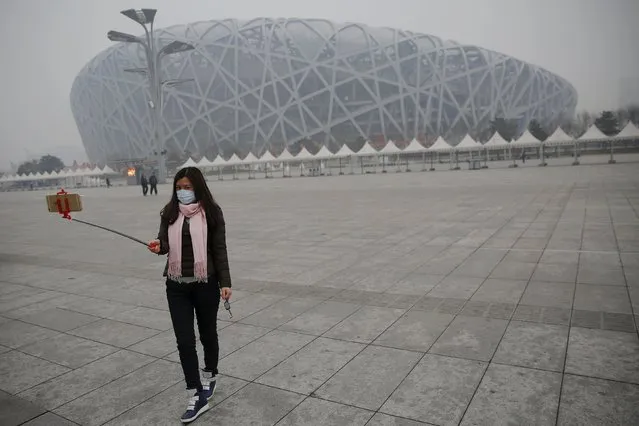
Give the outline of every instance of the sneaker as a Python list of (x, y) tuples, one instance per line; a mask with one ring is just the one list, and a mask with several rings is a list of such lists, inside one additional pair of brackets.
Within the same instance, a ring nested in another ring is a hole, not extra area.
[(189, 400), (189, 404), (186, 411), (181, 418), (182, 423), (188, 423), (192, 422), (198, 418), (201, 414), (205, 412), (210, 408), (207, 399), (201, 393), (197, 393)]
[(203, 384), (203, 389), (202, 394), (207, 400), (208, 401), (212, 398), (216, 389), (216, 376), (212, 376), (209, 382), (205, 384)]

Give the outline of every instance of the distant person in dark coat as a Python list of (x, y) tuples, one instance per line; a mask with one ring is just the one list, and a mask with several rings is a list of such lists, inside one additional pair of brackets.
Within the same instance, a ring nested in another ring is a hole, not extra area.
[(150, 188), (150, 194), (153, 194), (155, 191), (155, 195), (158, 195), (157, 188), (158, 181), (157, 178), (154, 173), (150, 176), (149, 180)]
[(140, 183), (142, 187), (142, 191), (144, 196), (146, 196), (148, 191), (148, 182), (146, 176), (143, 174), (142, 174), (140, 179)]

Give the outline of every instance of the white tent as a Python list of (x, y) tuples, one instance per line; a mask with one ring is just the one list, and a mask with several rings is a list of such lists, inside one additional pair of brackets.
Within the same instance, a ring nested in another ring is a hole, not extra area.
[(508, 146), (509, 144), (500, 134), (499, 132), (495, 132), (491, 138), (483, 145), (484, 148), (491, 149), (495, 149), (504, 148)]
[(475, 149), (482, 148), (482, 145), (476, 141), (469, 135), (467, 134), (462, 140), (461, 142), (454, 147), (457, 150), (470, 150)]
[(304, 147), (302, 147), (302, 148), (298, 154), (294, 157), (297, 160), (308, 160), (313, 159), (313, 155)]
[(242, 159), (241, 161), (238, 156), (234, 153), (229, 159), (228, 161), (227, 159), (226, 165), (233, 166), (234, 166), (238, 165), (242, 163)]
[(180, 170), (181, 168), (192, 167), (197, 167), (197, 163), (191, 158), (190, 157), (187, 161), (180, 166)]
[(249, 152), (243, 160), (242, 158), (242, 164), (253, 164), (259, 162), (258, 158), (251, 152)]
[(197, 167), (205, 168), (206, 167), (212, 167), (213, 165), (213, 163), (205, 156), (203, 156), (197, 163)]
[(219, 155), (213, 160), (212, 165), (212, 166), (217, 167), (221, 167), (227, 164), (227, 161), (220, 155)]
[(284, 148), (284, 150), (275, 158), (279, 161), (290, 161), (294, 159), (295, 158), (290, 152), (288, 149), (289, 148)]
[(516, 140), (511, 142), (511, 146), (520, 148), (527, 147), (531, 147), (538, 146), (542, 143), (536, 138), (527, 130)]
[(259, 158), (259, 162), (262, 163), (270, 163), (276, 161), (276, 158), (272, 155), (270, 151), (266, 150), (263, 155)]
[(345, 144), (340, 147), (340, 148), (334, 155), (334, 157), (339, 158), (349, 157), (355, 154), (354, 153), (346, 144)]
[(578, 141), (582, 142), (585, 141), (605, 141), (611, 139), (604, 134), (593, 124), (583, 135), (578, 138)]
[(426, 151), (427, 150), (417, 139), (413, 139), (402, 151), (404, 153), (421, 153)]
[(369, 141), (366, 141), (366, 142), (358, 152), (353, 155), (360, 156), (371, 156), (376, 155), (379, 153), (370, 145)]
[(548, 146), (549, 145), (570, 145), (574, 143), (574, 138), (568, 135), (559, 127), (558, 127), (555, 132), (551, 135), (544, 141), (544, 145)]
[(629, 122), (621, 131), (621, 132), (613, 137), (613, 138), (618, 140), (623, 139), (639, 139), (639, 129), (631, 122)]
[(107, 165), (104, 165), (106, 166), (102, 169), (102, 173), (106, 175), (113, 175), (117, 174), (116, 172)]
[(398, 154), (402, 152), (392, 140), (389, 140), (385, 146), (379, 151), (379, 154), (387, 155), (391, 155)]
[(439, 137), (438, 137), (434, 144), (428, 148), (428, 151), (440, 152), (444, 151), (448, 151), (452, 150), (452, 148), (441, 136)]
[(332, 158), (334, 157), (334, 154), (328, 150), (327, 146), (322, 146), (318, 152), (314, 155), (314, 158), (321, 160)]

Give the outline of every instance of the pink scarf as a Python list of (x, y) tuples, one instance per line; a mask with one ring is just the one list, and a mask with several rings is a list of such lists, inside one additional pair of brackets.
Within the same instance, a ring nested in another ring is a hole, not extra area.
[(173, 279), (178, 279), (182, 277), (182, 230), (185, 217), (189, 217), (189, 225), (194, 257), (194, 275), (197, 281), (202, 282), (208, 280), (207, 263), (207, 233), (208, 231), (206, 217), (202, 208), (199, 203), (194, 203), (186, 205), (179, 204), (179, 214), (177, 220), (170, 226), (168, 231), (169, 241), (168, 266), (168, 278)]

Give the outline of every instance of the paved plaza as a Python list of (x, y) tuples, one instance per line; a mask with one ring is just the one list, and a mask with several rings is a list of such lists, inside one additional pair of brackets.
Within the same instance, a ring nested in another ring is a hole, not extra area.
[[(363, 425), (375, 426), (460, 425), (638, 425), (639, 417), (639, 203), (639, 157), (619, 156), (617, 165), (592, 165), (506, 168), (305, 178), (209, 182), (225, 213), (233, 279), (232, 320), (223, 308), (219, 313), (222, 375), (212, 408), (195, 424), (236, 425)], [(141, 244), (46, 213), (44, 192), (0, 193), (0, 425), (174, 425), (186, 407), (187, 399), (161, 277), (165, 259), (150, 254)], [(83, 189), (85, 210), (76, 217), (121, 230), (147, 241), (155, 236), (169, 187), (164, 185), (158, 197), (142, 197), (138, 187)]]

